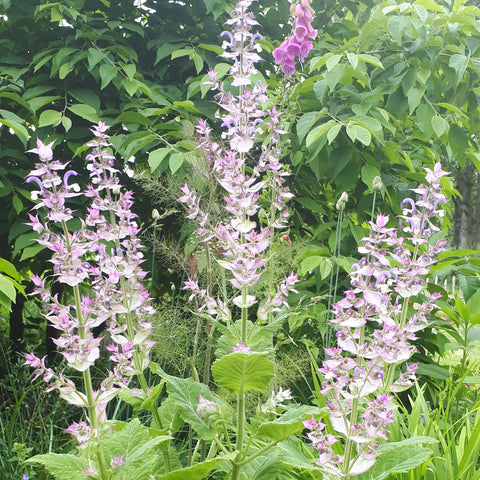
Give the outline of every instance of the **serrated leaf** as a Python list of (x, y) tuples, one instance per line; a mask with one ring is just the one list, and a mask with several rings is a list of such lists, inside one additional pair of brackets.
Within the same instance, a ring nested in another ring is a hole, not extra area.
[(39, 463), (45, 466), (48, 472), (54, 476), (58, 480), (89, 480), (89, 476), (83, 473), (88, 465), (88, 461), (87, 459), (68, 454), (62, 454), (48, 453), (50, 454), (37, 455), (25, 461), (31, 463)]
[(85, 104), (75, 104), (68, 107), (71, 112), (90, 122), (95, 124), (98, 123), (98, 118), (96, 110), (92, 106)]
[(58, 125), (61, 121), (62, 117), (62, 113), (54, 110), (46, 110), (41, 113), (39, 118), (38, 127), (50, 126), (50, 125), (54, 126)]
[(438, 139), (439, 138), (448, 130), (448, 123), (445, 119), (438, 115), (434, 115), (431, 120), (431, 124), (433, 129)]
[(378, 456), (374, 465), (365, 473), (357, 477), (360, 480), (383, 480), (388, 478), (392, 473), (402, 473), (407, 472), (421, 465), (427, 461), (433, 453), (431, 449), (418, 445), (402, 445), (398, 441), (395, 448), (382, 453)]
[(206, 385), (197, 382), (191, 378), (184, 379), (168, 375), (156, 364), (152, 364), (150, 367), (153, 372), (162, 376), (167, 382), (167, 390), (169, 397), (175, 402), (179, 409), (181, 417), (189, 424), (190, 424), (200, 438), (204, 440), (209, 440), (213, 439), (215, 432), (206, 421), (197, 414), (196, 410), (201, 396), (217, 405), (219, 409), (219, 414), (227, 421), (229, 410), (227, 406), (219, 399), (214, 396)]
[(215, 361), (212, 366), (212, 370), (213, 376), (217, 384), (225, 388), (234, 394), (253, 390), (263, 392), (273, 376), (273, 363), (268, 359), (266, 354), (260, 353), (252, 353), (234, 352)]

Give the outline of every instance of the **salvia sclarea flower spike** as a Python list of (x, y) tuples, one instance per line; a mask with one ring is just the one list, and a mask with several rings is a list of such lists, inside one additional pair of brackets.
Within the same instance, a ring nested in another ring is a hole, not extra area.
[(312, 40), (316, 38), (317, 34), (317, 30), (312, 27), (311, 23), (313, 19), (314, 12), (311, 6), (311, 0), (302, 0), (292, 5), (291, 12), (295, 18), (295, 22), (292, 35), (287, 39), (277, 48), (272, 53), (275, 59), (276, 64), (282, 65), (282, 71), (286, 76), (290, 76), (296, 71), (295, 66), (295, 61), (298, 57), (303, 64), (308, 54), (313, 48)]
[[(319, 453), (318, 463), (327, 478), (358, 475), (367, 470), (375, 463), (377, 442), (387, 439), (390, 424), (394, 421), (393, 393), (409, 388), (415, 380), (416, 363), (406, 364), (415, 351), (416, 332), (429, 325), (429, 317), (440, 295), (426, 291), (424, 278), (439, 252), (444, 250), (445, 241), (433, 241), (432, 235), (439, 230), (433, 219), (444, 216), (444, 211), (440, 206), (447, 202), (440, 188), (440, 178), (447, 174), (438, 162), (433, 169), (426, 168), (426, 183), (412, 190), (419, 198), (403, 200), (402, 230), (387, 227), (389, 217), (379, 214), (371, 225), (370, 235), (364, 239), (358, 251), (365, 256), (354, 266), (351, 276), (351, 289), (346, 292), (344, 298), (334, 305), (334, 315), (331, 321), (336, 327), (337, 346), (325, 349), (327, 358), (320, 369), (323, 378), (321, 394), (326, 395), (331, 424), (337, 435), (326, 433), (324, 424), (313, 419), (303, 423), (309, 431), (308, 436)], [(337, 454), (334, 446), (339, 440), (344, 442), (344, 455)], [(417, 302), (411, 305), (411, 297)]]
[[(196, 128), (199, 144), (211, 172), (224, 191), (225, 210), (228, 214), (228, 220), (213, 225), (203, 208), (201, 198), (186, 184), (182, 189), (183, 195), (178, 199), (188, 207), (187, 217), (197, 222), (197, 233), (202, 242), (214, 242), (222, 257), (219, 264), (231, 273), (230, 283), (234, 288), (244, 292), (232, 301), (241, 308), (248, 308), (257, 302), (256, 296), (243, 294), (258, 282), (265, 265), (262, 255), (268, 248), (275, 230), (285, 227), (289, 213), (285, 202), (293, 196), (285, 185), (285, 177), (289, 174), (280, 161), (279, 141), (283, 131), (280, 124), (280, 114), (274, 106), (270, 109), (261, 106), (268, 104), (265, 84), (252, 82), (252, 76), (256, 73), (255, 64), (261, 60), (259, 54), (261, 49), (257, 42), (262, 37), (251, 30), (258, 25), (249, 9), (253, 0), (240, 0), (226, 23), (232, 30), (223, 32), (225, 52), (222, 56), (234, 61), (230, 73), (231, 83), (228, 87), (217, 81), (214, 71), (209, 72), (211, 87), (218, 92), (215, 97), (221, 111), (219, 117), (225, 130), (222, 136), (224, 142), (222, 146), (210, 137), (211, 129), (205, 121), (200, 121)], [(191, 298), (198, 296), (209, 313), (225, 319), (230, 319), (230, 309), (207, 290), (199, 288), (197, 281), (189, 279), (184, 287), (192, 291)], [(298, 279), (292, 274), (278, 287), (277, 294), (269, 297), (259, 310), (259, 316), (264, 319), (273, 311), (278, 310)], [(247, 159), (257, 142), (267, 135), (270, 139), (267, 146), (258, 146), (260, 150), (259, 158), (250, 169), (246, 169)], [(263, 209), (264, 222), (260, 227), (257, 223), (259, 211), (262, 207), (261, 198), (267, 195), (270, 202), (268, 209)]]
[[(33, 209), (43, 213), (30, 216), (30, 225), (39, 235), (38, 242), (52, 252), (53, 275), (56, 281), (73, 289), (75, 303), (64, 305), (56, 294), (52, 294), (44, 279), (34, 275), (32, 281), (35, 287), (33, 294), (39, 297), (45, 307), (45, 317), (61, 334), (54, 341), (69, 366), (77, 371), (86, 372), (100, 356), (100, 344), (109, 342), (105, 347), (110, 354), (112, 369), (93, 393), (93, 398), (99, 419), (107, 402), (115, 396), (119, 388), (127, 386), (132, 376), (143, 372), (149, 362), (149, 352), (154, 343), (148, 339), (152, 328), (149, 318), (154, 312), (148, 293), (142, 283), (145, 273), (141, 268), (142, 256), (135, 216), (132, 212), (132, 192), (122, 190), (112, 156), (105, 123), (101, 122), (92, 130), (95, 138), (88, 145), (92, 149), (86, 158), (91, 182), (81, 194), (79, 186), (68, 181), (78, 173), (70, 170), (64, 173), (68, 164), (53, 159), (52, 143), (46, 144), (37, 139), (37, 147), (29, 151), (38, 155), (39, 159), (26, 181), (37, 185), (39, 189), (32, 193), (32, 198), (38, 202)], [(78, 389), (73, 382), (62, 373), (56, 373), (45, 365), (45, 358), (40, 359), (33, 354), (26, 354), (26, 363), (35, 369), (35, 377), (42, 376), (49, 385), (49, 390), (57, 389), (62, 397), (70, 403), (80, 407), (88, 407), (91, 401), (86, 393)], [(68, 197), (83, 195), (89, 199), (85, 219), (80, 216), (81, 228), (71, 232), (66, 223), (75, 216), (67, 204)], [(67, 431), (83, 442), (91, 436), (91, 425), (74, 424)], [(91, 331), (105, 322), (106, 331), (97, 339)]]

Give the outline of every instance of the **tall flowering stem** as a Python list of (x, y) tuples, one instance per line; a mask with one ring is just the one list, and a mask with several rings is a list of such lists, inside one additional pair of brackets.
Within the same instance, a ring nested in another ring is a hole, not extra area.
[[(426, 182), (413, 190), (419, 199), (408, 198), (403, 202), (402, 229), (388, 227), (389, 217), (379, 214), (371, 224), (371, 236), (364, 238), (359, 252), (365, 256), (354, 266), (351, 276), (351, 289), (346, 292), (344, 298), (333, 306), (334, 316), (330, 322), (336, 327), (337, 346), (325, 349), (327, 357), (319, 371), (323, 374), (323, 388), (320, 393), (328, 396), (327, 404), (330, 414), (330, 423), (337, 433), (337, 437), (324, 433), (325, 425), (313, 419), (305, 423), (309, 437), (319, 453), (318, 465), (323, 469), (327, 478), (354, 477), (368, 470), (375, 462), (378, 441), (387, 439), (389, 424), (394, 421), (393, 404), (394, 393), (408, 388), (415, 380), (416, 364), (408, 364), (402, 368), (398, 368), (410, 359), (416, 349), (412, 343), (417, 338), (415, 333), (429, 325), (429, 316), (440, 294), (428, 294), (424, 278), (438, 253), (443, 251), (445, 242), (433, 241), (431, 236), (440, 229), (435, 224), (434, 219), (445, 214), (439, 206), (446, 201), (440, 187), (440, 178), (446, 174), (438, 162), (432, 170), (427, 168)], [(332, 445), (344, 439), (344, 456), (335, 454)]]
[[(222, 136), (224, 141), (222, 146), (211, 137), (211, 129), (205, 121), (200, 121), (196, 128), (200, 147), (205, 157), (212, 180), (218, 183), (225, 193), (223, 219), (218, 222), (210, 217), (202, 199), (187, 184), (181, 189), (183, 194), (179, 200), (188, 208), (187, 217), (197, 223), (196, 233), (200, 241), (213, 252), (217, 252), (217, 262), (227, 273), (233, 294), (227, 299), (215, 295), (210, 286), (206, 290), (200, 287), (197, 279), (189, 278), (184, 288), (191, 290), (190, 301), (197, 296), (201, 301), (200, 311), (213, 321), (227, 323), (237, 334), (237, 345), (232, 345), (232, 351), (250, 351), (248, 329), (250, 308), (257, 304), (257, 319), (252, 328), (271, 319), (273, 313), (286, 306), (286, 297), (294, 288), (297, 278), (293, 273), (263, 299), (258, 299), (253, 289), (259, 280), (266, 266), (266, 254), (275, 232), (285, 228), (288, 216), (286, 201), (292, 196), (284, 182), (288, 173), (280, 161), (280, 138), (282, 134), (280, 114), (274, 106), (270, 107), (265, 84), (252, 82), (252, 76), (256, 73), (255, 64), (260, 61), (258, 40), (263, 37), (253, 31), (258, 25), (249, 9), (253, 0), (239, 0), (226, 24), (230, 30), (222, 32), (224, 52), (223, 56), (233, 62), (228, 85), (217, 81), (215, 72), (208, 72), (220, 111), (219, 117), (225, 130)], [(245, 391), (240, 391), (237, 400), (236, 449), (238, 454), (233, 464), (232, 480), (240, 479), (240, 469), (245, 460)], [(232, 307), (240, 310), (239, 329), (232, 317)], [(253, 154), (259, 157), (253, 162)], [(260, 144), (268, 136), (269, 140)]]
[[(135, 216), (132, 212), (132, 192), (122, 190), (110, 150), (106, 125), (101, 122), (91, 130), (95, 139), (88, 144), (92, 151), (87, 157), (87, 168), (90, 173), (90, 183), (83, 192), (70, 179), (78, 174), (67, 168), (68, 164), (53, 159), (52, 145), (37, 141), (37, 147), (29, 151), (38, 155), (39, 161), (26, 181), (39, 187), (32, 194), (32, 199), (39, 201), (33, 209), (43, 214), (30, 215), (30, 225), (39, 235), (38, 242), (52, 252), (53, 274), (55, 281), (73, 289), (74, 304), (63, 305), (57, 295), (52, 295), (44, 280), (37, 276), (31, 277), (35, 287), (33, 294), (39, 297), (45, 307), (45, 317), (61, 334), (54, 341), (69, 366), (83, 374), (83, 391), (62, 372), (56, 373), (45, 365), (45, 358), (40, 359), (33, 354), (26, 354), (26, 363), (35, 369), (35, 377), (42, 376), (51, 391), (56, 389), (67, 402), (85, 409), (87, 422), (74, 423), (67, 430), (81, 445), (90, 440), (98, 443), (97, 467), (102, 480), (110, 477), (101, 448), (102, 423), (106, 420), (106, 404), (117, 395), (120, 389), (128, 386), (132, 377), (138, 376), (142, 389), (137, 395), (145, 399), (148, 394), (148, 387), (143, 374), (149, 363), (149, 353), (153, 345), (149, 338), (152, 328), (149, 318), (154, 312), (148, 293), (142, 283), (146, 273), (141, 269), (142, 256)], [(110, 355), (112, 369), (94, 390), (90, 370), (99, 357), (102, 342)], [(74, 232), (68, 227), (75, 215), (67, 204), (68, 199), (80, 195), (87, 197), (89, 201), (85, 218), (78, 218), (81, 226)], [(93, 329), (105, 324), (105, 333), (99, 337), (94, 336)]]

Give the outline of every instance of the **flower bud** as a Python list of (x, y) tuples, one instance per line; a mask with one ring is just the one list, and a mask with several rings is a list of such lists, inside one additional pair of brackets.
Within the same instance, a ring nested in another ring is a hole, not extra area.
[(373, 180), (372, 186), (374, 191), (380, 191), (383, 187), (383, 183), (380, 176), (376, 176)]
[(348, 201), (348, 194), (345, 192), (343, 192), (340, 197), (336, 204), (336, 209), (338, 210), (342, 210), (344, 209), (346, 204)]

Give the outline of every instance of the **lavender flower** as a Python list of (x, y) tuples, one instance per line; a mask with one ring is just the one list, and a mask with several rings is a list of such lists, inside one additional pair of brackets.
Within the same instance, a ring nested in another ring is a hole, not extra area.
[(311, 0), (302, 0), (299, 3), (292, 5), (291, 10), (295, 17), (295, 23), (292, 36), (287, 39), (277, 48), (272, 52), (276, 64), (281, 64), (283, 73), (287, 76), (291, 76), (295, 71), (295, 60), (298, 56), (303, 63), (313, 47), (312, 40), (316, 38), (318, 32), (311, 25), (313, 18), (314, 11), (310, 5)]
[[(435, 255), (443, 250), (445, 242), (431, 242), (431, 235), (440, 229), (434, 224), (434, 218), (445, 214), (438, 206), (446, 201), (440, 189), (439, 179), (446, 174), (438, 163), (433, 170), (425, 169), (427, 185), (421, 185), (413, 190), (418, 196), (418, 200), (406, 199), (401, 219), (404, 223), (402, 230), (407, 236), (399, 236), (399, 229), (387, 227), (389, 218), (380, 214), (371, 225), (371, 233), (357, 250), (365, 256), (354, 266), (351, 276), (351, 289), (346, 292), (344, 298), (334, 305), (334, 318), (330, 321), (336, 326), (337, 347), (324, 349), (327, 357), (319, 371), (324, 375), (321, 393), (328, 396), (327, 404), (333, 429), (346, 441), (343, 457), (335, 456), (324, 439), (323, 427), (311, 422), (304, 426), (312, 431), (309, 436), (320, 454), (319, 464), (326, 471), (327, 478), (336, 478), (340, 475), (358, 475), (369, 469), (375, 461), (375, 447), (378, 441), (387, 439), (389, 424), (394, 421), (393, 397), (387, 394), (408, 388), (415, 380), (416, 364), (409, 364), (397, 373), (399, 365), (408, 361), (414, 353), (415, 332), (428, 326), (430, 313), (435, 307), (439, 295), (426, 292), (424, 277), (435, 260)], [(409, 298), (424, 295), (425, 300), (413, 309), (409, 306)]]

